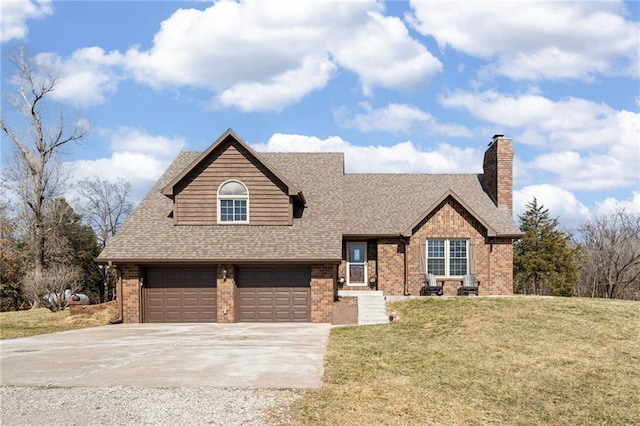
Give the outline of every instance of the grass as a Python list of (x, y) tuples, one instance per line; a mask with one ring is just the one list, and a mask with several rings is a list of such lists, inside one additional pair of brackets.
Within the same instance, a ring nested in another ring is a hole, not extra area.
[(390, 308), (400, 316), (400, 321), (385, 325), (332, 328), (326, 357), (324, 384), (320, 390), (308, 393), (294, 411), (300, 424), (328, 425), (427, 425), (454, 424), (469, 425), (502, 424), (516, 425), (637, 424), (640, 414), (640, 303), (634, 302), (570, 298), (469, 298), (425, 299), (395, 303)]
[(54, 313), (45, 308), (39, 308), (22, 311), (0, 312), (0, 339), (5, 339), (30, 336), (74, 329), (104, 325), (108, 324), (110, 319), (114, 319), (117, 315), (114, 309), (107, 309), (90, 316), (86, 315), (80, 315), (70, 316), (69, 310), (60, 311)]

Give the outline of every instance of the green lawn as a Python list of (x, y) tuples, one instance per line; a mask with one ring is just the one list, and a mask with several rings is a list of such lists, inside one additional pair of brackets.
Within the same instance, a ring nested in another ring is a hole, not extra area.
[(5, 312), (0, 312), (0, 339), (4, 339), (30, 336), (87, 327), (104, 325), (108, 324), (110, 319), (114, 319), (117, 313), (112, 310), (106, 310), (90, 316), (84, 315), (69, 316), (69, 309), (63, 311), (53, 312), (45, 308), (38, 308), (29, 310)]
[(607, 424), (627, 425), (640, 423), (640, 302), (569, 298), (460, 298), (438, 299), (425, 298), (396, 303), (390, 307), (401, 316), (398, 322), (377, 326), (352, 326), (332, 329), (325, 364), (325, 383), (320, 390), (308, 393), (294, 414), (302, 424), (380, 425), (477, 424), (541, 425), (546, 424), (584, 425)]

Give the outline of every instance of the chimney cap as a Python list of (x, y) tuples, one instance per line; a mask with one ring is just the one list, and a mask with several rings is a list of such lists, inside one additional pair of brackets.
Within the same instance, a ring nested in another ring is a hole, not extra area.
[(495, 135), (491, 138), (494, 140), (496, 140), (496, 139), (504, 137), (504, 134), (493, 134)]

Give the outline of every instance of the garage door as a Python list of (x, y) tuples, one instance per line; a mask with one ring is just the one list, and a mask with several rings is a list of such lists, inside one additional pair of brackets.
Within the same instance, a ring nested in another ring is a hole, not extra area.
[(239, 305), (239, 321), (244, 322), (310, 322), (310, 272), (308, 268), (285, 268), (279, 269), (243, 268), (239, 270), (238, 279)]
[(216, 269), (211, 269), (152, 268), (147, 271), (147, 281), (144, 288), (144, 322), (217, 322), (216, 312), (217, 308), (216, 299)]

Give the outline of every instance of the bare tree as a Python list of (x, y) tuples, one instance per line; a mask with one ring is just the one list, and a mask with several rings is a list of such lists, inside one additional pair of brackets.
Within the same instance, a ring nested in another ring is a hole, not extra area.
[(131, 190), (131, 184), (127, 181), (121, 178), (114, 182), (106, 180), (100, 180), (97, 176), (92, 179), (85, 179), (78, 182), (77, 189), (81, 197), (81, 211), (85, 219), (94, 230), (97, 236), (99, 244), (104, 248), (110, 240), (116, 233), (130, 214), (133, 208), (132, 203), (129, 198)]
[(57, 119), (49, 120), (45, 107), (60, 77), (53, 67), (39, 67), (33, 59), (26, 56), (24, 49), (18, 49), (10, 57), (16, 68), (13, 81), (16, 85), (16, 92), (8, 97), (8, 101), (15, 111), (26, 120), (26, 131), (18, 132), (8, 124), (4, 114), (0, 119), (0, 128), (13, 143), (15, 150), (14, 162), (8, 173), (11, 187), (23, 201), (28, 218), (27, 225), (34, 244), (34, 257), (33, 261), (35, 269), (42, 271), (45, 265), (45, 244), (47, 236), (45, 230), (45, 205), (59, 191), (62, 180), (61, 169), (56, 163), (62, 147), (66, 144), (83, 138), (87, 133), (87, 127), (78, 121), (69, 127), (65, 122), (63, 114), (59, 114)]
[(49, 268), (41, 270), (31, 269), (25, 276), (23, 285), (25, 293), (34, 306), (40, 304), (54, 312), (62, 310), (66, 307), (69, 296), (77, 292), (79, 288), (80, 271), (76, 267), (63, 264), (55, 264)]
[(609, 214), (595, 216), (581, 226), (578, 234), (581, 241), (583, 254), (583, 267), (581, 268), (580, 293), (590, 292), (592, 297), (620, 298), (635, 298), (640, 292), (640, 214), (635, 214), (622, 209)]
[[(95, 231), (99, 243), (103, 249), (120, 228), (124, 222), (131, 213), (133, 206), (129, 198), (132, 184), (122, 178), (112, 182), (95, 177), (91, 179), (79, 180), (77, 189), (81, 197), (82, 212), (85, 219)], [(117, 278), (116, 271), (106, 265), (100, 265), (100, 272), (102, 279), (102, 286), (100, 293), (100, 297), (103, 302), (110, 299), (110, 294), (116, 296), (114, 291)]]

